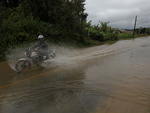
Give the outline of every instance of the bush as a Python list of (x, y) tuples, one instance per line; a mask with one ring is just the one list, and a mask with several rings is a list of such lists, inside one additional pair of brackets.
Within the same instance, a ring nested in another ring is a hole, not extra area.
[(104, 38), (103, 33), (99, 32), (92, 32), (91, 31), (90, 36), (93, 40), (101, 41), (104, 41)]

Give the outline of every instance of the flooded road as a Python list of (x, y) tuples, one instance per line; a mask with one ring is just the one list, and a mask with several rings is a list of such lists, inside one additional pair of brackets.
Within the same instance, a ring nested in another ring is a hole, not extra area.
[[(150, 37), (143, 38), (139, 38), (132, 40), (123, 40), (111, 45), (105, 45), (93, 47), (88, 48), (79, 50), (71, 50), (65, 51), (64, 55), (58, 55), (51, 65), (46, 68), (38, 68), (36, 67), (27, 72), (19, 74), (16, 73), (9, 67), (7, 62), (0, 63), (0, 113), (150, 113)], [(62, 52), (63, 53), (62, 49), (58, 54)]]

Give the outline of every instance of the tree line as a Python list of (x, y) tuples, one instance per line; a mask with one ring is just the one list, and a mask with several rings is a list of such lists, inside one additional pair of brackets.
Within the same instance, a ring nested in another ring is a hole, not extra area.
[(84, 43), (84, 36), (85, 32), (84, 25), (86, 22), (87, 15), (84, 11), (85, 0), (0, 0), (0, 53), (1, 51), (0, 57), (4, 57), (4, 53), (7, 49), (7, 48), (15, 46), (21, 44), (34, 41), (39, 33), (47, 36), (49, 41), (56, 43), (60, 42), (73, 43), (80, 43), (78, 42)]

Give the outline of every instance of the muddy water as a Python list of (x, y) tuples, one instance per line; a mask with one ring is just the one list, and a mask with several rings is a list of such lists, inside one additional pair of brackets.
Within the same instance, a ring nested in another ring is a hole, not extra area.
[(30, 70), (26, 72), (20, 74), (16, 74), (12, 69), (10, 69), (7, 62), (2, 62), (0, 65), (0, 113), (150, 113), (150, 46), (150, 37), (146, 37), (144, 38), (140, 38), (133, 40), (120, 41), (112, 45), (107, 45), (92, 47), (84, 49), (67, 51), (68, 54), (61, 55), (56, 58), (52, 63), (45, 68), (40, 68), (34, 67)]

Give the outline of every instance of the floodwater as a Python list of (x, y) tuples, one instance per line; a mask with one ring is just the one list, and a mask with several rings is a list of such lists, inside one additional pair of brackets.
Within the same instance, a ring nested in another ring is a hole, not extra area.
[[(66, 50), (63, 55), (58, 55), (58, 57), (49, 65), (46, 68), (34, 67), (30, 70), (19, 74), (15, 73), (8, 65), (8, 62), (2, 62), (0, 65), (0, 113), (150, 113), (150, 37), (144, 37), (131, 40), (123, 40), (111, 45), (105, 45), (93, 47), (77, 50)], [(63, 49), (59, 52), (63, 54)]]

